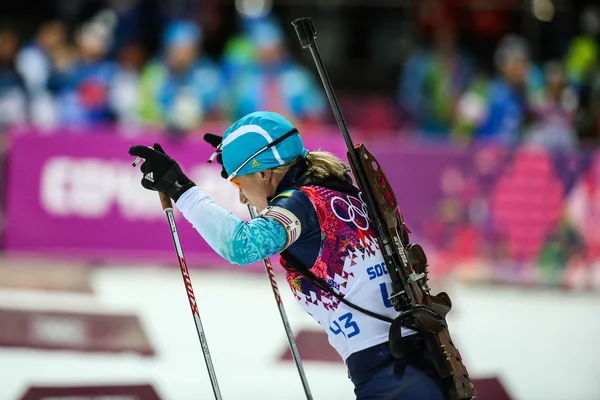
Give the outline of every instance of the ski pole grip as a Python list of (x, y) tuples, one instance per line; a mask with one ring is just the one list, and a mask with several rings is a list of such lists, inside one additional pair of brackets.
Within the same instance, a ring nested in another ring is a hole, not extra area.
[(315, 42), (316, 36), (317, 38), (316, 30), (312, 22), (311, 18), (307, 17), (302, 17), (304, 18), (299, 18), (293, 21), (292, 24), (294, 26), (302, 48), (306, 48)]
[(174, 208), (172, 206), (172, 203), (170, 197), (165, 194), (161, 193), (159, 193), (159, 196), (163, 210), (164, 211), (170, 208), (170, 209)]

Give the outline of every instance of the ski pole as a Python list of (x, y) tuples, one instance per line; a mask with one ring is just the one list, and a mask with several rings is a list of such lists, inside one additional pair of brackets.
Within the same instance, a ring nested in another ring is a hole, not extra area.
[(207, 341), (199, 312), (197, 303), (192, 285), (191, 279), (184, 256), (177, 229), (173, 212), (173, 208), (171, 200), (166, 194), (159, 193), (161, 203), (168, 220), (171, 229), (171, 233), (178, 259), (189, 302), (194, 319), (197, 332), (200, 342), (211, 382), (212, 387), (216, 400), (221, 400), (222, 398), (218, 384), (214, 366), (211, 357)]
[[(297, 347), (293, 333), (288, 320), (276, 281), (271, 263), (269, 257), (263, 260), (279, 311), (280, 316), (287, 336), (291, 352), (299, 373), (306, 396), (307, 400), (312, 400), (313, 398)], [(247, 206), (251, 217), (255, 219), (256, 215), (253, 207), (248, 204)]]
[[(191, 310), (193, 315), (198, 336), (200, 342), (215, 398), (217, 400), (222, 400), (222, 396), (219, 388), (215, 371), (201, 319), (191, 280), (183, 252), (178, 233), (173, 212), (172, 200), (166, 195), (160, 192), (159, 195), (162, 207), (167, 217), (170, 228), (173, 241), (178, 259)], [(131, 166), (135, 167), (141, 161), (142, 157), (137, 157)]]

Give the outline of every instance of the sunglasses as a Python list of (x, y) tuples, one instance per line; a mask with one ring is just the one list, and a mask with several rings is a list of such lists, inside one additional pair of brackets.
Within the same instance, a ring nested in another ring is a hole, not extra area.
[[(239, 183), (234, 182), (232, 179), (237, 176), (240, 170), (251, 161), (260, 154), (269, 149), (275, 146), (280, 143), (287, 138), (298, 132), (299, 131), (295, 128), (258, 150), (244, 161), (239, 167), (227, 176), (226, 180), (233, 184), (237, 190), (241, 190)], [(208, 162), (212, 162), (217, 155), (222, 151), (222, 144), (220, 144), (215, 151)]]
[(234, 186), (237, 191), (241, 191), (241, 187), (239, 183), (235, 181), (231, 180), (228, 181)]

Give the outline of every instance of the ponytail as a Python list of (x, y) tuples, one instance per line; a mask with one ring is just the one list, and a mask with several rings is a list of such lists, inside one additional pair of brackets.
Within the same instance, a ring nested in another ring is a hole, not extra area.
[(324, 179), (328, 177), (333, 177), (342, 180), (346, 180), (346, 175), (348, 171), (348, 167), (338, 158), (334, 155), (328, 152), (322, 151), (317, 151), (313, 152), (309, 152), (306, 159), (308, 165), (307, 174), (318, 179)]
[[(338, 158), (334, 155), (325, 151), (315, 151), (308, 153), (305, 159), (307, 166), (306, 176), (307, 175), (317, 179), (336, 178), (343, 181), (347, 180), (348, 167)], [(303, 159), (299, 157), (281, 166), (271, 169), (275, 173), (285, 173), (294, 165)]]

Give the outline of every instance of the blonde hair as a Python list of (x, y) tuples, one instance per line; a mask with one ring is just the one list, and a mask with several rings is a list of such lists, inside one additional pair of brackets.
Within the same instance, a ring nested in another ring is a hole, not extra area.
[[(342, 180), (346, 180), (346, 175), (349, 170), (347, 166), (338, 158), (334, 155), (328, 152), (319, 150), (309, 152), (306, 157), (307, 167), (306, 175), (319, 179), (324, 179), (328, 177), (334, 177)], [(298, 163), (302, 158), (298, 157), (293, 160), (285, 164), (272, 169), (273, 173), (285, 173), (294, 165)]]

